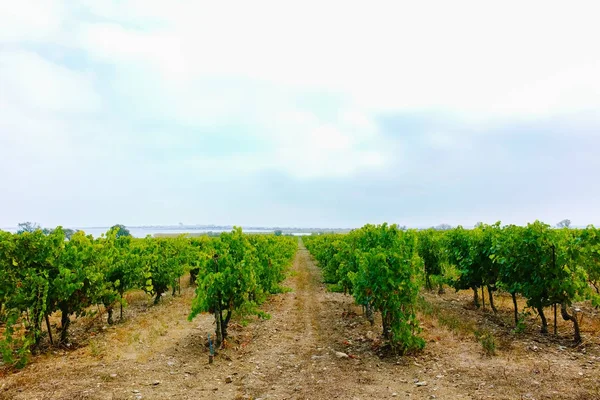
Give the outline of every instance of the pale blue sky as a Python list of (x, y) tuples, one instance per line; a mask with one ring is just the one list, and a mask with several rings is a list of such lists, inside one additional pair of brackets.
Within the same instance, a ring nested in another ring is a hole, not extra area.
[(577, 225), (600, 224), (600, 189), (597, 184), (600, 167), (600, 29), (597, 2), (507, 1), (495, 4), (478, 1), (368, 2), (328, 1), (228, 3), (209, 1), (112, 1), (104, 0), (19, 2), (3, 0), (0, 19), (0, 228), (28, 220), (48, 225), (78, 226), (168, 224), (230, 224), (276, 226), (350, 227), (385, 221), (420, 227), (443, 223), (472, 225), (479, 221), (521, 223), (540, 219), (553, 224), (568, 217)]

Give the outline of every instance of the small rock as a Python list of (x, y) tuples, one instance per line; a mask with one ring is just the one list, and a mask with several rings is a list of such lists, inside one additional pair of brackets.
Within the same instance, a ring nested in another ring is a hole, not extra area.
[(418, 381), (420, 382), (416, 382), (416, 386), (419, 387), (427, 386), (427, 382), (425, 381)]
[(231, 376), (227, 376), (225, 380), (225, 381), (227, 384), (232, 383), (233, 380)]
[(137, 394), (141, 393), (140, 392), (139, 390), (133, 390), (132, 393)]
[(390, 396), (395, 397), (398, 395), (395, 391), (393, 394), (392, 392), (392, 395)]
[(161, 382), (157, 380), (155, 380), (152, 384), (153, 386), (157, 386), (160, 385)]
[(116, 378), (117, 376), (117, 374), (115, 373), (111, 374), (110, 375), (111, 378)]
[(341, 352), (336, 351), (335, 353), (336, 357), (341, 358), (339, 359), (344, 358), (349, 358), (348, 354)]

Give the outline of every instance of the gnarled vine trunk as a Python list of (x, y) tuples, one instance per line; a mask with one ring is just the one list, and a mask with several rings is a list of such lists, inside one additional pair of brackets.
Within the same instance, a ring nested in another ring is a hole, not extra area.
[(518, 306), (517, 302), (516, 293), (512, 292), (511, 295), (513, 301), (514, 313), (515, 327), (517, 327), (519, 322), (518, 311)]
[(474, 294), (474, 303), (475, 307), (479, 309), (480, 307), (479, 298), (478, 294), (477, 287), (473, 287), (472, 289)]
[(556, 337), (557, 335), (557, 303), (553, 304), (554, 318), (554, 330), (553, 332)]
[(489, 296), (489, 300), (490, 306), (494, 314), (498, 313), (497, 312), (497, 308), (495, 307), (493, 293), (494, 289), (489, 285), (487, 285), (488, 294)]
[(221, 312), (220, 305), (215, 308), (214, 315), (215, 315), (216, 333), (215, 331), (216, 336), (216, 346), (218, 349), (221, 345), (223, 341), (222, 328), (222, 317)]
[(225, 318), (221, 317), (221, 323), (222, 325), (221, 330), (222, 338), (223, 340), (227, 338), (228, 337), (227, 328), (230, 320), (233, 313), (231, 310), (227, 310), (226, 316)]
[(382, 313), (382, 317), (383, 335), (384, 339), (390, 339), (390, 331), (391, 333), (390, 326), (390, 318), (388, 314), (384, 313)]
[(368, 301), (365, 305), (365, 313), (366, 317), (372, 327), (374, 324), (374, 313), (373, 308), (369, 302)]
[(541, 307), (537, 307), (537, 311), (540, 317), (542, 324), (541, 329), (541, 333), (543, 334), (547, 334), (548, 332), (548, 327), (547, 320), (544, 313), (543, 307), (539, 306)]
[(564, 301), (561, 305), (561, 314), (562, 318), (566, 321), (569, 320), (573, 322), (574, 330), (574, 339), (575, 343), (581, 343), (581, 336), (580, 332), (579, 323), (575, 315), (570, 315), (567, 310), (567, 305)]
[(484, 288), (482, 285), (481, 289), (482, 301), (482, 307), (485, 312), (485, 295)]
[(114, 324), (113, 315), (113, 309), (112, 305), (108, 305), (106, 310), (107, 310), (108, 317), (107, 318), (107, 323), (110, 325)]
[(70, 315), (67, 309), (65, 308), (61, 308), (61, 326), (60, 343), (64, 344), (68, 342), (68, 330), (71, 322), (70, 319)]
[(49, 342), (50, 340), (51, 345), (54, 345), (53, 336), (52, 337), (51, 327), (48, 314), (46, 314), (45, 317), (46, 324), (49, 337)]

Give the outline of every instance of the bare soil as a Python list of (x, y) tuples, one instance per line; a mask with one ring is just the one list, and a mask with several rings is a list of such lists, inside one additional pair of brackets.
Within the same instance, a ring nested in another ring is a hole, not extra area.
[[(74, 336), (81, 346), (75, 349), (55, 349), (37, 357), (25, 370), (0, 376), (0, 399), (205, 399), (383, 399), (387, 398), (442, 399), (600, 399), (600, 360), (595, 317), (589, 317), (589, 324), (583, 324), (584, 344), (574, 348), (569, 341), (570, 325), (560, 324), (559, 337), (538, 335), (533, 317), (527, 321), (528, 328), (525, 333), (513, 334), (510, 319), (510, 303), (498, 297), (499, 315), (472, 309), (468, 293), (425, 294), (426, 309), (420, 317), (427, 348), (417, 355), (391, 356), (383, 354), (378, 322), (372, 327), (364, 318), (350, 296), (328, 292), (322, 282), (320, 272), (302, 244), (285, 285), (293, 290), (272, 297), (263, 307), (272, 317), (267, 320), (254, 319), (246, 326), (234, 321), (226, 348), (218, 353), (213, 364), (208, 364), (207, 334), (214, 331), (212, 315), (203, 314), (189, 323), (187, 319), (194, 288), (183, 288), (181, 296), (164, 298), (162, 304), (147, 308), (147, 298), (131, 298), (126, 321), (110, 328), (101, 324), (74, 326)], [(489, 332), (496, 343), (496, 356), (487, 356), (474, 334), (475, 330)]]

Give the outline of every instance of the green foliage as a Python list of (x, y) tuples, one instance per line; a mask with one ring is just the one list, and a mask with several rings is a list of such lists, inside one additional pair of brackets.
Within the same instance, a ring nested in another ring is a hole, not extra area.
[(256, 262), (254, 252), (248, 240), (242, 233), (241, 229), (237, 228), (231, 233), (223, 233), (214, 244), (214, 255), (207, 260), (197, 282), (198, 286), (192, 306), (191, 319), (201, 312), (212, 311), (220, 309), (226, 311), (237, 309), (250, 300), (250, 295), (255, 292), (257, 284), (255, 270), (251, 265)]
[(587, 278), (589, 283), (594, 290), (587, 295), (592, 299), (593, 305), (600, 306), (600, 231), (591, 225), (582, 230), (575, 236), (572, 248), (573, 252), (573, 256), (577, 259), (578, 264), (584, 269), (587, 274)]
[(576, 233), (568, 229), (553, 230), (549, 225), (537, 221), (524, 227), (511, 226), (504, 229), (503, 234), (496, 237), (493, 257), (500, 265), (499, 277), (502, 283), (511, 293), (520, 292), (527, 300), (527, 305), (537, 311), (542, 321), (542, 333), (547, 332), (547, 324), (543, 312), (543, 308), (556, 304), (565, 304), (570, 305), (574, 299), (585, 294), (587, 288), (585, 270), (579, 266), (574, 257), (576, 253), (572, 247), (577, 245)]
[(105, 283), (100, 294), (101, 301), (108, 311), (108, 323), (113, 324), (113, 305), (118, 302), (122, 305), (121, 310), (125, 303), (124, 295), (127, 290), (145, 287), (145, 279), (149, 273), (143, 270), (139, 254), (135, 247), (133, 238), (129, 236), (125, 236), (117, 237), (118, 228), (113, 228), (108, 231), (105, 237), (98, 241), (96, 248), (100, 255), (98, 261), (105, 278)]
[(116, 237), (119, 238), (126, 236), (131, 236), (131, 233), (124, 225), (118, 224), (113, 226), (108, 230), (111, 231), (116, 231)]
[(48, 300), (49, 282), (52, 272), (52, 266), (51, 262), (56, 252), (56, 247), (61, 243), (56, 241), (54, 236), (47, 236), (39, 229), (32, 232), (26, 231), (20, 234), (12, 235), (8, 233), (2, 233), (0, 247), (0, 298), (3, 303), (4, 310), (2, 320), (5, 326), (4, 337), (1, 341), (0, 348), (5, 363), (17, 366), (23, 364), (30, 351), (30, 347), (38, 344), (41, 338), (41, 327), (44, 316), (51, 311)]
[(325, 280), (351, 291), (357, 303), (366, 307), (368, 319), (371, 309), (380, 312), (382, 316), (383, 334), (395, 350), (402, 352), (420, 349), (424, 346), (424, 341), (418, 335), (420, 330), (416, 319), (415, 308), (421, 283), (420, 274), (424, 264), (417, 254), (417, 233), (413, 231), (403, 231), (395, 225), (390, 226), (384, 224), (379, 226), (367, 225), (346, 235), (326, 235), (312, 236), (305, 239), (306, 245), (323, 269)]
[(260, 302), (262, 296), (266, 294), (273, 294), (280, 291), (279, 284), (285, 277), (286, 270), (297, 249), (297, 241), (292, 238), (269, 235), (250, 235), (247, 237), (251, 246), (255, 249), (257, 260), (256, 268), (257, 288), (259, 289), (255, 294), (254, 299)]
[(481, 345), (485, 355), (489, 357), (496, 355), (496, 342), (494, 337), (492, 333), (488, 331), (482, 331), (476, 330), (474, 333), (476, 339)]
[(528, 312), (518, 313), (518, 318), (514, 329), (512, 330), (516, 333), (521, 333), (525, 332), (526, 328), (525, 319), (531, 315), (532, 314)]
[(363, 233), (368, 237), (372, 247), (359, 255), (359, 268), (353, 279), (355, 300), (361, 304), (368, 302), (373, 308), (382, 314), (383, 334), (395, 348), (403, 352), (423, 348), (425, 343), (421, 338), (416, 335), (420, 332), (415, 312), (415, 305), (419, 291), (420, 285), (418, 274), (422, 267), (422, 261), (416, 252), (417, 236), (414, 231), (401, 231), (395, 225), (389, 226), (385, 224), (378, 226), (368, 225), (362, 228)]
[[(130, 289), (143, 289), (158, 301), (169, 288), (175, 290), (182, 275), (189, 271), (193, 282), (198, 284), (190, 318), (205, 310), (214, 313), (222, 340), (227, 334), (227, 325), (233, 313), (254, 314), (267, 318), (257, 307), (270, 294), (285, 291), (280, 285), (297, 248), (297, 240), (293, 237), (270, 235), (244, 235), (240, 228), (217, 237), (133, 239), (124, 226), (115, 226), (104, 236), (96, 238), (61, 228), (41, 230), (37, 224), (23, 223), (18, 234), (0, 231), (0, 353), (4, 364), (19, 367), (24, 365), (43, 337), (42, 323), (48, 315), (60, 310), (62, 317), (61, 341), (67, 341), (70, 317), (84, 315), (94, 304), (105, 304), (111, 320), (113, 304), (124, 304), (124, 295)], [(460, 227), (444, 231), (429, 230), (418, 232), (387, 225), (368, 225), (344, 235), (326, 234), (305, 237), (304, 242), (323, 270), (324, 279), (330, 288), (353, 294), (357, 303), (363, 305), (370, 321), (374, 310), (381, 313), (384, 335), (395, 349), (402, 352), (421, 348), (424, 344), (420, 337), (415, 310), (419, 290), (424, 282), (429, 286), (448, 282), (457, 289), (488, 287), (490, 295), (496, 287), (526, 298), (528, 307), (538, 312), (546, 329), (543, 309), (554, 304), (560, 305), (562, 318), (573, 321), (576, 340), (580, 340), (577, 319), (568, 314), (568, 307), (575, 301), (590, 299), (596, 305), (600, 304), (600, 236), (593, 226), (582, 229), (556, 229), (537, 221), (524, 227), (479, 224), (475, 229), (467, 230)], [(525, 328), (523, 320), (515, 306), (515, 318), (518, 331)], [(491, 339), (481, 335), (482, 346), (493, 350)], [(445, 324), (459, 328), (458, 322), (449, 319)]]
[(214, 244), (214, 238), (207, 236), (199, 236), (199, 237), (190, 238), (189, 245), (185, 254), (186, 258), (186, 263), (189, 267), (190, 277), (190, 283), (195, 284), (198, 276), (205, 263), (211, 258), (214, 253), (213, 242)]
[[(494, 313), (493, 292), (502, 289), (513, 295), (515, 310), (515, 323), (520, 330), (524, 328), (516, 303), (516, 295), (522, 295), (527, 301), (527, 307), (536, 311), (542, 320), (542, 331), (547, 333), (547, 323), (543, 309), (553, 305), (560, 305), (562, 318), (573, 322), (576, 342), (580, 339), (577, 319), (568, 313), (568, 307), (575, 301), (590, 299), (594, 305), (600, 305), (600, 236), (597, 229), (592, 226), (582, 230), (565, 228), (556, 229), (537, 221), (524, 227), (511, 225), (502, 227), (499, 222), (492, 225), (479, 224), (473, 229), (468, 230), (461, 227), (442, 231), (428, 230), (418, 232), (417, 250), (424, 273), (426, 287), (447, 282), (457, 290), (472, 289), (476, 306), (480, 307), (478, 289), (487, 288), (487, 297)], [(376, 290), (389, 292), (388, 281), (377, 281), (378, 273), (392, 281), (405, 279), (400, 273), (409, 266), (417, 265), (416, 259), (409, 263), (411, 250), (406, 254), (402, 254), (404, 263), (394, 264), (392, 249), (411, 249), (406, 243), (394, 243), (396, 234), (394, 229), (385, 228), (378, 234), (374, 227), (368, 225), (345, 235), (316, 235), (304, 238), (306, 245), (322, 268), (325, 281), (333, 288), (343, 288), (354, 293), (358, 303), (366, 307), (375, 306)], [(385, 249), (386, 256), (374, 254), (379, 247)]]
[[(457, 275), (451, 284), (457, 289), (488, 287), (490, 296), (497, 287), (505, 290), (515, 297), (518, 293), (526, 298), (528, 307), (536, 310), (542, 320), (542, 332), (547, 333), (547, 323), (543, 309), (559, 303), (565, 311), (576, 299), (590, 298), (590, 291), (587, 283), (589, 275), (581, 264), (591, 265), (590, 256), (594, 254), (593, 247), (593, 230), (581, 231), (569, 229), (553, 229), (548, 225), (537, 221), (524, 227), (511, 225), (500, 228), (500, 222), (490, 226), (481, 224), (472, 230), (466, 230), (460, 227), (447, 232), (445, 236), (445, 246), (449, 261), (456, 269)], [(574, 324), (576, 341), (579, 336), (577, 321), (565, 312), (563, 318), (572, 320)], [(515, 304), (515, 324), (519, 326), (519, 315)]]
[(284, 277), (284, 270), (289, 264), (295, 253), (296, 242), (293, 238), (271, 235), (258, 235), (248, 236), (244, 235), (241, 228), (236, 228), (230, 233), (222, 233), (218, 239), (214, 241), (211, 247), (212, 255), (204, 260), (196, 281), (197, 285), (196, 295), (192, 303), (192, 309), (189, 316), (190, 320), (202, 312), (210, 312), (215, 315), (217, 343), (219, 346), (227, 336), (227, 330), (229, 322), (234, 312), (252, 313), (265, 317), (256, 307), (266, 294), (276, 291), (279, 283)]
[(187, 266), (186, 262), (187, 258), (186, 249), (190, 240), (182, 236), (175, 238), (153, 238), (149, 236), (138, 242), (136, 246), (136, 253), (139, 257), (140, 269), (145, 280), (143, 287), (144, 290), (155, 298), (154, 303), (157, 304), (160, 300), (162, 295), (167, 292), (169, 286), (174, 287), (178, 284), (178, 280), (186, 271)]
[(189, 268), (190, 259), (202, 259), (203, 246), (197, 246), (198, 242), (209, 243), (214, 239), (202, 238), (192, 240), (184, 238), (162, 239), (136, 239), (126, 235), (119, 235), (119, 227), (112, 228), (106, 235), (96, 239), (81, 232), (73, 233), (69, 241), (62, 227), (50, 230), (26, 229), (17, 234), (0, 231), (0, 332), (0, 355), (5, 365), (18, 366), (24, 365), (29, 354), (38, 347), (43, 335), (42, 325), (46, 317), (59, 310), (61, 317), (60, 342), (67, 341), (71, 317), (85, 315), (95, 304), (104, 304), (109, 314), (109, 321), (112, 322), (112, 308), (115, 303), (124, 305), (124, 293), (131, 289), (143, 289), (159, 298), (167, 287), (176, 287), (179, 279)]
[(442, 264), (444, 256), (443, 249), (441, 241), (442, 237), (439, 232), (433, 229), (429, 229), (418, 232), (418, 253), (423, 261), (425, 277), (425, 284), (428, 290), (432, 290), (432, 278), (439, 277), (442, 273)]
[(49, 302), (51, 311), (57, 309), (61, 311), (62, 319), (61, 342), (68, 341), (68, 327), (70, 323), (69, 317), (73, 314), (83, 315), (89, 306), (99, 303), (105, 284), (105, 275), (98, 261), (101, 253), (97, 251), (93, 236), (87, 236), (81, 231), (74, 234), (70, 240), (66, 242), (62, 229), (57, 228), (53, 234), (61, 235), (62, 241), (61, 250), (53, 263), (53, 268), (51, 272), (49, 286)]
[(482, 285), (481, 271), (477, 263), (478, 253), (475, 249), (477, 248), (476, 237), (469, 231), (459, 226), (459, 227), (448, 231), (445, 236), (445, 245), (447, 257), (450, 263), (456, 267), (457, 271), (457, 278), (450, 283), (457, 290), (462, 290), (471, 288), (475, 290)]

